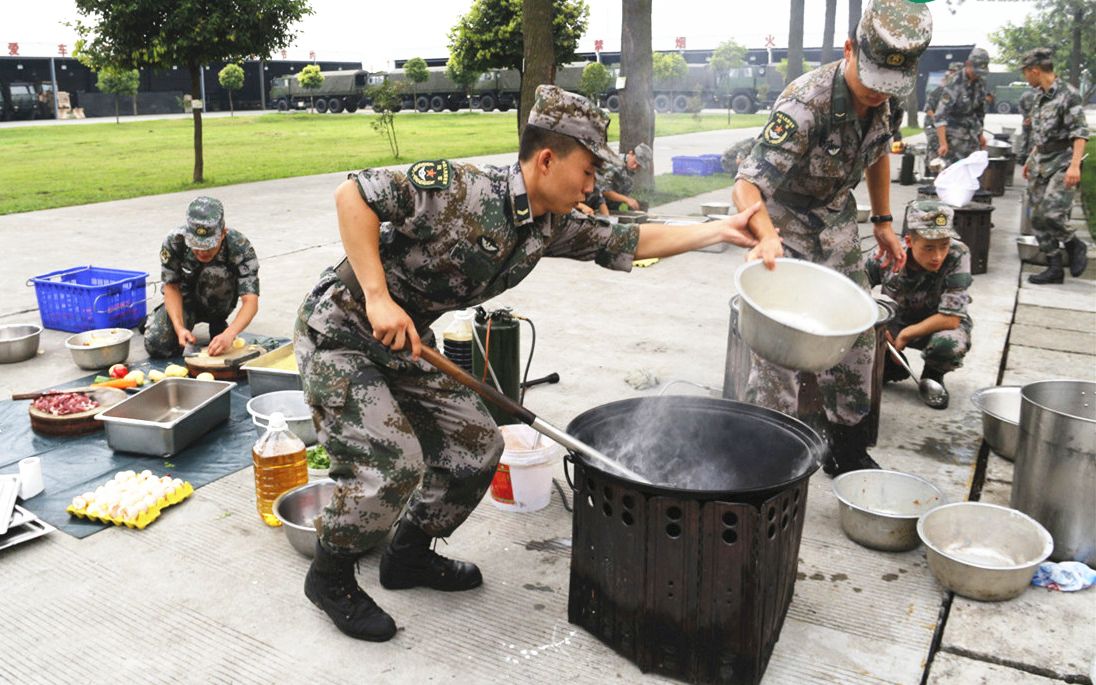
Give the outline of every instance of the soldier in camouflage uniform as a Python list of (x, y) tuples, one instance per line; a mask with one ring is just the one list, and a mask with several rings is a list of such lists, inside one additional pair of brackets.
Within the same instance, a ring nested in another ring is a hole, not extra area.
[(596, 184), (593, 189), (582, 202), (577, 205), (577, 210), (583, 214), (588, 215), (593, 215), (608, 216), (610, 213), (602, 192)]
[(1026, 161), (1030, 153), (1032, 145), (1032, 116), (1037, 94), (1037, 90), (1033, 88), (1028, 88), (1020, 97), (1018, 103), (1019, 109), (1022, 116), (1022, 122), (1021, 133), (1018, 146), (1017, 157), (1023, 163)]
[[(772, 113), (748, 159), (740, 166), (732, 196), (740, 209), (763, 197), (766, 207), (755, 215), (750, 227), (761, 242), (750, 254), (772, 268), (776, 257), (784, 254), (834, 268), (868, 290), (856, 219), (856, 202), (851, 191), (866, 176), (871, 199), (875, 237), (885, 263), (900, 269), (906, 254), (892, 228), (889, 201), (890, 175), (888, 145), (891, 138), (889, 96), (905, 97), (915, 85), (917, 61), (931, 39), (931, 18), (925, 5), (901, 0), (875, 0), (864, 12), (854, 38), (846, 40), (843, 60), (817, 68), (792, 82), (775, 102)], [(846, 357), (836, 367), (816, 375), (823, 397), (832, 449), (823, 464), (830, 476), (861, 468), (879, 468), (866, 451), (870, 434), (865, 419), (870, 410), (871, 375), (874, 358), (874, 338), (871, 330), (860, 336)], [(800, 381), (795, 371), (777, 366), (755, 355), (747, 392), (750, 401), (795, 416), (798, 412)]]
[(725, 150), (721, 157), (721, 165), (724, 172), (734, 175), (737, 174), (739, 167), (742, 163), (750, 154), (756, 142), (756, 138), (750, 138), (738, 142), (732, 145)]
[[(961, 242), (953, 229), (954, 211), (947, 204), (932, 200), (916, 200), (907, 207), (905, 235), (907, 258), (905, 266), (897, 273), (885, 268), (879, 259), (872, 258), (867, 263), (868, 279), (872, 286), (882, 285), (882, 293), (896, 302), (895, 317), (889, 325), (888, 333), (899, 352), (907, 347), (921, 349), (924, 362), (922, 377), (935, 380), (944, 388), (943, 375), (959, 367), (970, 346), (973, 322), (966, 309), (970, 299), (968, 289), (972, 282), (969, 249)], [(910, 374), (887, 354), (884, 379), (888, 381), (904, 380)], [(941, 396), (921, 396), (928, 406), (942, 410), (949, 404), (946, 388)]]
[(635, 171), (640, 168), (649, 168), (653, 161), (653, 153), (649, 145), (642, 143), (626, 154), (623, 162), (604, 164), (597, 174), (597, 183), (606, 202), (615, 210), (623, 203), (627, 205), (630, 210), (641, 210), (641, 203), (630, 195), (633, 191)]
[(987, 91), (984, 78), (988, 72), (989, 54), (984, 48), (973, 48), (963, 70), (946, 82), (934, 112), (934, 122), (938, 143), (938, 155), (952, 164), (987, 146), (983, 132)]
[(724, 220), (690, 227), (617, 225), (571, 211), (592, 190), (597, 164), (617, 159), (605, 143), (608, 115), (581, 97), (552, 86), (539, 86), (514, 166), (478, 168), (443, 160), (416, 162), (404, 173), (370, 168), (350, 176), (335, 193), (339, 227), (348, 259), (325, 272), (300, 307), (294, 337), (305, 398), (312, 409), (318, 437), (331, 456), (330, 474), (336, 484), (332, 501), (316, 521), (318, 544), (305, 583), (305, 594), (347, 635), (376, 642), (392, 638), (396, 623), (358, 586), (353, 567), (358, 556), (383, 541), (398, 518), (398, 526), (380, 561), (380, 583), (389, 590), (422, 586), (451, 592), (479, 586), (482, 574), (474, 564), (446, 559), (431, 550), (432, 539), (450, 536), (481, 500), (494, 475), (504, 444), (489, 412), (474, 393), (417, 358), (422, 344), (434, 343), (429, 325), (445, 312), (471, 307), (518, 285), (543, 257), (567, 257), (622, 271), (631, 270), (633, 259), (666, 256), (723, 241), (753, 246), (745, 225), (755, 208)]
[[(151, 315), (146, 326), (144, 343), (150, 357), (161, 358), (180, 355), (183, 346), (197, 342), (192, 330), (197, 322), (208, 322), (210, 338), (208, 354), (218, 355), (228, 351), (233, 341), (251, 322), (258, 310), (259, 288), (259, 263), (250, 241), (237, 230), (225, 228), (223, 205), (217, 199), (202, 196), (190, 203), (187, 212), (187, 225), (175, 230), (164, 240), (160, 254), (164, 301)], [(226, 322), (238, 301), (242, 301), (239, 311), (231, 323)]]
[(949, 65), (948, 69), (940, 83), (926, 98), (924, 122), (924, 131), (926, 138), (926, 155), (925, 162), (926, 174), (935, 176), (935, 172), (930, 167), (930, 163), (939, 156), (938, 148), (939, 144), (935, 126), (935, 111), (938, 105), (945, 86), (963, 67), (963, 63), (955, 62)]
[(1074, 277), (1081, 276), (1087, 265), (1087, 248), (1069, 227), (1069, 217), (1075, 192), (1080, 180), (1080, 168), (1088, 131), (1080, 95), (1071, 85), (1056, 77), (1053, 70), (1052, 51), (1047, 48), (1037, 48), (1026, 53), (1022, 59), (1023, 73), (1029, 84), (1037, 89), (1032, 116), (1032, 149), (1023, 168), (1024, 177), (1028, 180), (1028, 203), (1031, 213), (1031, 226), (1039, 242), (1040, 251), (1047, 257), (1048, 267), (1043, 272), (1030, 275), (1028, 281), (1034, 284), (1062, 283), (1064, 279), (1060, 244), (1064, 243), (1070, 259), (1070, 272)]

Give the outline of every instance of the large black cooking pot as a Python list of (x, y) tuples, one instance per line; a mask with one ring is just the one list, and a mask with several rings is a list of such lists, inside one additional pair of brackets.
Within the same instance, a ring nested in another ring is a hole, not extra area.
[(569, 454), (575, 498), (568, 618), (647, 671), (661, 673), (695, 683), (758, 684), (779, 635), (793, 593), (810, 475), (818, 468), (824, 444), (815, 432), (799, 421), (778, 412), (730, 400), (698, 397), (668, 396), (618, 401), (586, 411), (571, 422), (566, 431), (654, 482), (646, 485), (614, 474), (580, 454)]

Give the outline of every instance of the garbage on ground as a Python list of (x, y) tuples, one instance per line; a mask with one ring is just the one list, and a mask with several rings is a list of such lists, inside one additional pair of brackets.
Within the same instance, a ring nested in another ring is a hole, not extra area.
[(1096, 571), (1081, 562), (1075, 561), (1067, 561), (1065, 562), (1043, 562), (1038, 568), (1032, 579), (1031, 584), (1036, 586), (1058, 591), (1069, 592), (1083, 590), (1096, 584)]

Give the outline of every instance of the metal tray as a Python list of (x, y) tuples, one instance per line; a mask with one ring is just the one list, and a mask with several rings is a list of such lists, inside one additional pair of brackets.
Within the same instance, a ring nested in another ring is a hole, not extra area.
[(278, 368), (273, 368), (288, 357), (294, 356), (294, 343), (289, 343), (246, 363), (240, 368), (246, 371), (251, 394), (254, 397), (271, 392), (287, 390), (301, 390), (302, 386), (299, 372)]
[(17, 474), (5, 474), (0, 476), (0, 535), (5, 534), (10, 526), (18, 525), (13, 517), (16, 499), (19, 491), (20, 483), (20, 476)]
[(114, 450), (159, 456), (168, 456), (176, 454), (220, 423), (228, 419), (230, 412), (230, 392), (237, 383), (226, 381), (203, 381), (185, 378), (167, 378), (97, 415), (96, 419), (104, 423), (108, 445)]
[(5, 534), (0, 535), (0, 550), (40, 537), (55, 530), (53, 526), (41, 520), (32, 513), (20, 506), (16, 505), (12, 525)]

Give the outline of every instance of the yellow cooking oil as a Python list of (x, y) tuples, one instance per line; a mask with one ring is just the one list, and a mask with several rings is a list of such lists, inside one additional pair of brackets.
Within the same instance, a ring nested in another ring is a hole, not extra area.
[(275, 412), (269, 416), (267, 429), (255, 444), (252, 451), (255, 480), (257, 512), (267, 525), (276, 527), (282, 525), (272, 510), (274, 501), (285, 492), (308, 482), (306, 451), (304, 443), (290, 431), (283, 414)]

